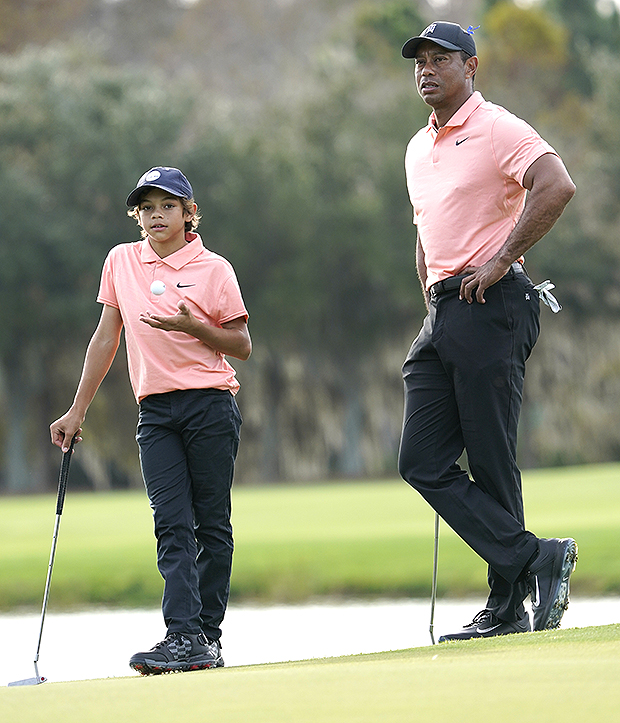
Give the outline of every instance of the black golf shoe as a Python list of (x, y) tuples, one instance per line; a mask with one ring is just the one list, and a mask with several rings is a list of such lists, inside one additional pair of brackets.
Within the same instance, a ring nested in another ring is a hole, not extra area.
[(221, 653), (221, 647), (219, 641), (209, 641), (204, 634), (192, 634), (175, 632), (166, 636), (164, 640), (153, 647), (150, 651), (137, 653), (130, 658), (129, 666), (143, 675), (153, 675), (171, 672), (184, 672), (219, 667), (223, 667), (224, 663)]
[(490, 610), (486, 609), (478, 613), (471, 622), (466, 625), (459, 631), (455, 633), (440, 636), (439, 643), (456, 640), (466, 640), (476, 638), (484, 638), (508, 634), (530, 632), (530, 623), (528, 613), (525, 613), (523, 618), (513, 622), (508, 622), (498, 619)]
[(534, 631), (558, 628), (563, 615), (569, 604), (569, 587), (570, 577), (576, 566), (578, 549), (574, 540), (570, 538), (562, 539), (539, 539), (539, 552), (526, 574), (526, 581), (530, 590), (532, 606)]

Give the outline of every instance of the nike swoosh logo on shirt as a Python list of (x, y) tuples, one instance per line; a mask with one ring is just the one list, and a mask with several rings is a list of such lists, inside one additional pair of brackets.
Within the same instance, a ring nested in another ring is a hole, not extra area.
[(177, 283), (177, 288), (186, 288), (195, 286), (197, 284), (185, 284)]
[(470, 137), (466, 137), (466, 138), (460, 140), (456, 140), (456, 141), (455, 145), (458, 146), (466, 141)]

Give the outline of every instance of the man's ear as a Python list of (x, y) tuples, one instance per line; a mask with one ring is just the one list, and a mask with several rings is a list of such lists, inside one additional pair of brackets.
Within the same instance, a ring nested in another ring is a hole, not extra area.
[(478, 66), (478, 56), (472, 56), (467, 59), (465, 64), (466, 68), (466, 78), (472, 78), (476, 74)]

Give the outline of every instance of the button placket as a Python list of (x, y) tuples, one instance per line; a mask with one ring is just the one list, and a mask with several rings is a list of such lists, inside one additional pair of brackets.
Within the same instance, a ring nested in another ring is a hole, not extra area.
[(160, 303), (161, 299), (165, 293), (157, 295), (153, 291), (153, 282), (160, 281), (168, 286), (165, 281), (163, 272), (164, 268), (164, 264), (160, 261), (157, 261), (154, 266), (154, 269), (151, 281), (151, 288), (149, 289), (150, 295), (150, 299), (151, 303), (158, 304)]

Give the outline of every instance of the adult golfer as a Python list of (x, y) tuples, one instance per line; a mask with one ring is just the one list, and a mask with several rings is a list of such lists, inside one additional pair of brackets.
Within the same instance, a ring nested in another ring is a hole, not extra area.
[(143, 477), (153, 511), (159, 568), (165, 583), (162, 608), (168, 635), (150, 650), (132, 655), (130, 666), (144, 674), (194, 670), (222, 666), (220, 627), (228, 600), (233, 548), (230, 495), (241, 420), (234, 396), (240, 385), (225, 355), (247, 360), (252, 348), (246, 321), (248, 317), (233, 269), (225, 259), (205, 248), (196, 230), (200, 218), (189, 181), (179, 169), (158, 166), (144, 174), (126, 201), (143, 232), (141, 241), (116, 245), (109, 253), (103, 268), (98, 300), (103, 306), (100, 321), (89, 344), (74, 402), (66, 414), (51, 424), (52, 441), (66, 451), (73, 436), (79, 434), (87, 411), (117, 352), (121, 330), (125, 328), (130, 378), (139, 407), (137, 436)]
[[(559, 156), (528, 124), (473, 91), (478, 62), (473, 34), (454, 23), (436, 22), (404, 44), (401, 55), (414, 61), (416, 87), (420, 96), (433, 109), (428, 123), (408, 144), (405, 160), (407, 184), (417, 230), (417, 268), (429, 312), (404, 364), (405, 412), (399, 459), (400, 474), (488, 564), (489, 597), (485, 609), (459, 632), (441, 635), (440, 641), (527, 632), (532, 628), (523, 601), (531, 593), (534, 630), (558, 627), (568, 601), (569, 579), (576, 563), (577, 547), (573, 539), (540, 539), (525, 529), (520, 472), (516, 463), (517, 432), (526, 362), (539, 334), (539, 297), (524, 269), (522, 255), (549, 231), (576, 190)], [(456, 463), (466, 449), (471, 476)]]

